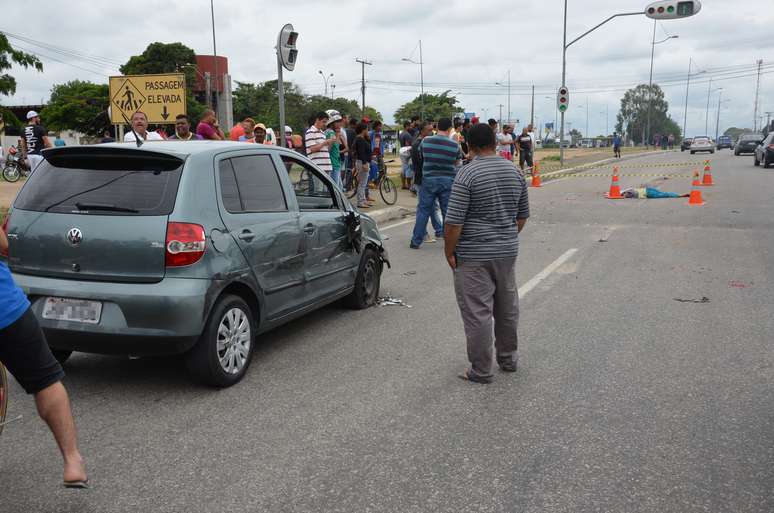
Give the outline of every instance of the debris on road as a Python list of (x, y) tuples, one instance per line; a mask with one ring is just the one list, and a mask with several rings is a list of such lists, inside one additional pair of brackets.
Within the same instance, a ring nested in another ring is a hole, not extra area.
[(706, 297), (702, 297), (701, 299), (689, 299), (673, 298), (673, 300), (683, 303), (709, 303), (710, 299)]
[(396, 298), (389, 296), (385, 296), (383, 297), (379, 297), (377, 301), (377, 305), (382, 306), (403, 306), (407, 308), (413, 308), (412, 306), (405, 303), (402, 299)]

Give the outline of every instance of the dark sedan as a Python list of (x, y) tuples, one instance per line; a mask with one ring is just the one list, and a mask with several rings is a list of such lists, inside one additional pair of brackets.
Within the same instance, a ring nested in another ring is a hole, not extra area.
[(744, 134), (739, 137), (734, 148), (734, 155), (738, 156), (744, 153), (750, 154), (754, 153), (756, 148), (763, 141), (763, 136), (759, 134)]
[(694, 139), (690, 138), (684, 138), (681, 143), (681, 148), (680, 146), (681, 151), (691, 150), (690, 149), (690, 147)]
[(755, 150), (754, 155), (754, 165), (757, 166), (762, 163), (764, 168), (768, 168), (772, 164), (774, 164), (774, 132), (771, 132)]

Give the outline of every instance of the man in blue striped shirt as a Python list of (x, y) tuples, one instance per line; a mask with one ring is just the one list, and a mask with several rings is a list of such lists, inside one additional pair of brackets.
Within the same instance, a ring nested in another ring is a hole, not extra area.
[(418, 250), (427, 232), (427, 223), (433, 211), (435, 200), (439, 201), (442, 213), (445, 218), (453, 182), (456, 174), (457, 165), (461, 159), (460, 145), (449, 137), (449, 132), (452, 126), (452, 121), (448, 118), (441, 118), (438, 122), (438, 130), (436, 135), (427, 137), (421, 142), (422, 162), (422, 186), (420, 192), (416, 220), (410, 247)]
[(454, 273), (455, 292), (466, 332), (468, 358), (471, 365), (460, 377), (477, 383), (490, 383), (492, 378), (492, 336), (494, 332), (497, 364), (505, 372), (515, 372), (517, 367), (517, 331), (519, 312), (515, 267), (519, 246), (519, 235), (529, 216), (529, 209), (526, 182), (512, 162), (501, 158), (495, 153), (496, 141), (494, 132), (488, 125), (477, 124), (468, 133), (468, 144), (473, 161), (460, 170), (455, 180), (449, 202), (445, 228), (445, 252), (447, 260)]

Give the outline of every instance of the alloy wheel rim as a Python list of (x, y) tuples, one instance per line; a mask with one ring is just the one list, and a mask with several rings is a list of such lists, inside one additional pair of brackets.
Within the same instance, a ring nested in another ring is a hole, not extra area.
[(249, 320), (245, 312), (238, 308), (232, 308), (225, 313), (219, 324), (217, 332), (217, 356), (222, 369), (228, 374), (237, 374), (243, 370), (247, 363), (251, 348), (251, 328)]

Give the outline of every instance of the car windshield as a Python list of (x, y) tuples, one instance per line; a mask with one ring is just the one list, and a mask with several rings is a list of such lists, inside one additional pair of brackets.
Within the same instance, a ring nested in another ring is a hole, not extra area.
[(739, 139), (742, 141), (756, 141), (761, 140), (760, 136), (754, 135), (744, 135)]
[(16, 199), (14, 207), (23, 210), (46, 212), (106, 215), (142, 215), (147, 216), (168, 215), (174, 207), (182, 166), (171, 169), (168, 162), (154, 164), (150, 158), (142, 161), (105, 157), (85, 162), (83, 158), (76, 162), (64, 162), (60, 159), (54, 163), (44, 160), (35, 171)]

